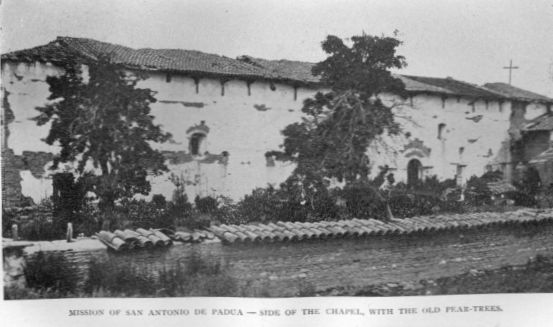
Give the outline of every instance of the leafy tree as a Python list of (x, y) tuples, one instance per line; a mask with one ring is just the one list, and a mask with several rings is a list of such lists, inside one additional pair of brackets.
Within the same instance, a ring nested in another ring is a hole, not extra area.
[(271, 152), (279, 158), (297, 163), (294, 173), (294, 178), (300, 181), (298, 185), (305, 194), (318, 192), (326, 186), (324, 179), (333, 178), (348, 185), (358, 181), (368, 181), (369, 169), (369, 160), (366, 151), (371, 142), (384, 132), (395, 133), (399, 132), (399, 125), (395, 122), (391, 106), (387, 106), (378, 96), (387, 92), (403, 95), (405, 91), (403, 83), (391, 74), (390, 69), (398, 69), (406, 66), (405, 57), (396, 54), (396, 48), (402, 43), (393, 37), (363, 35), (351, 37), (349, 45), (336, 36), (329, 36), (322, 43), (322, 48), (328, 55), (327, 59), (315, 65), (312, 70), (313, 74), (320, 76), (321, 82), (331, 89), (327, 93), (318, 92), (314, 97), (305, 100), (302, 110), (304, 115), (303, 121), (289, 125), (282, 132), (285, 138), (282, 152)]
[(151, 143), (161, 143), (167, 141), (171, 136), (154, 123), (154, 118), (150, 113), (150, 104), (156, 101), (152, 90), (136, 88), (141, 76), (126, 72), (119, 66), (110, 62), (108, 58), (101, 58), (88, 66), (88, 79), (83, 73), (81, 65), (70, 61), (64, 66), (65, 73), (58, 77), (48, 77), (47, 81), (51, 93), (45, 106), (36, 108), (41, 113), (35, 118), (39, 126), (51, 122), (50, 132), (44, 140), (49, 145), (58, 144), (61, 150), (54, 160), (53, 170), (61, 163), (71, 163), (77, 176), (76, 182), (87, 187), (97, 195), (100, 201), (99, 206), (106, 216), (110, 216), (116, 200), (131, 197), (136, 194), (148, 194), (151, 188), (146, 178), (148, 173), (158, 174), (167, 169), (162, 154), (151, 147)]

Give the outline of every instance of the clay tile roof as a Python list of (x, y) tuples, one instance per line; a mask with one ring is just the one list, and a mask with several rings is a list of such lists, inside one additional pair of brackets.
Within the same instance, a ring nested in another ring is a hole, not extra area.
[(532, 120), (525, 125), (524, 128), (525, 131), (549, 131), (553, 130), (553, 114), (551, 113), (547, 113), (545, 114), (537, 117)]
[(401, 79), (404, 84), (407, 91), (415, 92), (427, 92), (431, 93), (450, 94), (454, 94), (453, 91), (449, 90), (445, 88), (429, 84), (424, 83), (408, 77), (407, 76), (397, 75), (397, 77)]
[[(425, 77), (404, 75), (404, 78), (415, 81), (422, 84), (427, 85), (427, 89), (422, 91), (459, 95), (476, 98), (491, 99), (500, 99), (505, 97), (499, 93), (488, 90), (485, 88), (449, 77), (445, 78)], [(435, 87), (446, 91), (432, 91)], [(422, 88), (422, 85), (418, 86)]]
[(553, 99), (539, 94), (516, 87), (505, 83), (495, 82), (497, 83), (490, 83), (484, 84), (484, 87), (491, 90), (499, 93), (509, 98), (524, 101), (536, 102), (549, 103), (553, 103)]
[[(227, 77), (238, 77), (246, 79), (262, 79), (280, 81), (296, 84), (309, 85), (320, 83), (319, 77), (312, 75), (312, 68), (315, 63), (287, 60), (268, 60), (244, 55), (235, 59), (193, 50), (175, 49), (152, 49), (148, 48), (136, 49), (86, 38), (59, 37), (54, 41), (42, 46), (11, 52), (1, 56), (2, 61), (31, 62), (36, 61), (58, 63), (65, 62), (70, 58), (75, 58), (82, 61), (97, 60), (99, 56), (107, 56), (114, 62), (132, 69), (149, 70)], [(439, 78), (404, 75), (395, 75), (405, 83), (406, 91), (414, 93), (428, 93), (446, 95), (462, 96), (485, 99), (516, 99), (528, 101), (537, 101), (553, 103), (553, 100), (544, 96), (501, 83), (489, 83), (483, 87), (450, 78)]]
[(103, 42), (85, 38), (59, 37), (55, 41), (43, 46), (13, 52), (2, 55), (2, 60), (17, 61), (63, 62), (70, 57), (86, 60), (97, 60), (99, 56), (108, 56), (112, 62), (136, 69), (169, 71), (189, 73), (198, 73), (236, 77), (272, 79), (278, 79), (278, 76), (273, 76), (271, 72), (262, 68), (227, 57), (190, 50), (174, 49), (134, 49), (120, 45)]
[(284, 80), (294, 80), (303, 81), (311, 83), (318, 83), (320, 79), (312, 74), (312, 67), (316, 64), (314, 63), (288, 60), (270, 60), (252, 57), (250, 56), (244, 55), (237, 58), (239, 60), (245, 63), (265, 69), (269, 71), (276, 76)]

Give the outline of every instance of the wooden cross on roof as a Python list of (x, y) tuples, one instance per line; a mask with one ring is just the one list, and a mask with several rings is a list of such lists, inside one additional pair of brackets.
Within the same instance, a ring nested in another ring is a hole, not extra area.
[(509, 66), (503, 67), (503, 69), (508, 69), (509, 71), (509, 85), (511, 85), (512, 77), (512, 70), (516, 69), (520, 69), (519, 68), (518, 66), (513, 66), (512, 61), (511, 59), (510, 62)]

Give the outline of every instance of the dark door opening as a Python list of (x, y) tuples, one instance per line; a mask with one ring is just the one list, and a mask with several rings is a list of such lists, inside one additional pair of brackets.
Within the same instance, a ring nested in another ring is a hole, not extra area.
[(407, 168), (407, 183), (409, 186), (413, 186), (417, 185), (420, 181), (422, 176), (422, 165), (420, 161), (416, 159), (413, 159), (409, 161)]

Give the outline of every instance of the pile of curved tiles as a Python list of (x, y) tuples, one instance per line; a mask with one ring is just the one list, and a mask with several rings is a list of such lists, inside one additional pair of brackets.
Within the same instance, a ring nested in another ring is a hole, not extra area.
[(208, 231), (204, 230), (196, 230), (192, 231), (177, 231), (172, 234), (171, 237), (175, 240), (183, 242), (197, 243), (206, 240), (211, 240), (215, 239), (215, 235), (212, 233)]
[(392, 219), (386, 222), (373, 219), (357, 219), (334, 221), (310, 222), (284, 222), (280, 221), (275, 223), (261, 224), (227, 225), (212, 226), (208, 228), (213, 234), (226, 243), (245, 242), (262, 242), (295, 241), (313, 239), (372, 236), (381, 235), (394, 235), (427, 232), (431, 232), (509, 224), (519, 224), (531, 222), (537, 223), (546, 221), (553, 222), (553, 209), (542, 210), (532, 209), (525, 209), (516, 211), (502, 213), (488, 212), (465, 214), (452, 214), (416, 217), (403, 219)]
[(103, 231), (98, 232), (96, 235), (100, 241), (110, 248), (116, 251), (120, 251), (144, 248), (161, 247), (166, 247), (172, 245), (172, 240), (166, 235), (159, 230), (153, 229), (146, 230), (146, 229), (139, 228), (134, 231), (129, 229), (121, 230), (117, 230), (113, 232)]

